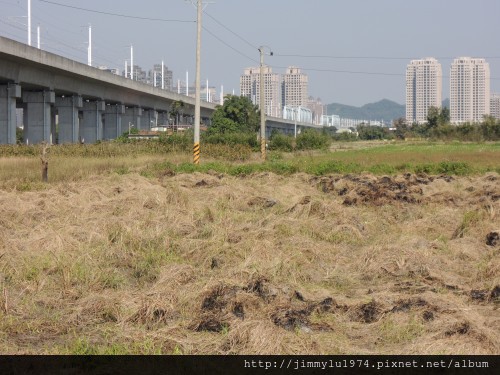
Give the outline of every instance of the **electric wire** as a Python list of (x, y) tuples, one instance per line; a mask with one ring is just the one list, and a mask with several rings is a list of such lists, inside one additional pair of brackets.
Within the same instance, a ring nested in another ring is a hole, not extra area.
[(135, 16), (124, 14), (100, 11), (86, 8), (77, 7), (46, 0), (38, 0), (41, 2), (77, 10), (106, 15), (117, 17), (150, 21), (167, 22), (191, 23), (195, 23), (197, 21), (191, 20), (167, 19), (159, 18), (145, 17)]
[(251, 48), (255, 49), (259, 48), (247, 40), (235, 32), (230, 29), (212, 16), (206, 12), (205, 13), (206, 15), (222, 27), (237, 37), (251, 47)]
[[(415, 58), (408, 57), (372, 56), (343, 56), (323, 55), (279, 54), (273, 56), (281, 57), (311, 58), (328, 60), (335, 59), (382, 60), (410, 60)], [(152, 21), (169, 22), (183, 22), (194, 23), (197, 21), (185, 20), (165, 19), (159, 18), (143, 17), (100, 11), (63, 4), (47, 0), (38, 0), (41, 2), (54, 5), (73, 9), (83, 11), (113, 16), (127, 18)], [(302, 67), (301, 70), (312, 72), (334, 73), (345, 74), (358, 74), (362, 75), (404, 77), (406, 74), (400, 73), (372, 72), (316, 68), (312, 67)], [(203, 25), (202, 29), (228, 48), (252, 62), (259, 64), (259, 62), (228, 43), (204, 26)], [(204, 13), (219, 25), (254, 49), (258, 49), (256, 46), (206, 12)], [(85, 52), (66, 43), (51, 39), (55, 42), (79, 52)], [(288, 67), (284, 67), (268, 64), (268, 66), (278, 69), (285, 69)], [(101, 60), (110, 62), (114, 64), (111, 60), (98, 56)], [(499, 57), (492, 56), (484, 58), (493, 59), (498, 59)], [(500, 78), (490, 77), (491, 80), (499, 80)], [(439, 59), (454, 59), (447, 57), (440, 57)], [(22, 8), (20, 3), (16, 4)], [(442, 78), (448, 78), (446, 75)], [(13, 3), (8, 4), (15, 5)]]
[[(277, 53), (273, 56), (280, 57), (288, 57), (309, 58), (332, 59), (353, 59), (362, 60), (366, 59), (373, 60), (408, 60), (421, 59), (418, 57), (401, 57), (379, 56), (345, 56), (323, 55), (313, 55), (291, 54), (281, 54)], [(452, 60), (457, 57), (435, 57), (435, 59), (440, 60)], [(500, 56), (487, 56), (481, 58), (488, 59), (500, 59)]]
[(248, 59), (256, 63), (258, 63), (258, 61), (254, 59), (242, 52), (230, 45), (224, 41), (212, 32), (206, 28), (207, 27), (202, 26), (203, 30), (204, 30), (217, 40), (235, 52)]

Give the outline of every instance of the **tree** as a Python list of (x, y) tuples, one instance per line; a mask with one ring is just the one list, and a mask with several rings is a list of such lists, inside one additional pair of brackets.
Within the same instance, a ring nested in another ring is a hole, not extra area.
[(430, 128), (435, 128), (438, 126), (449, 124), (450, 120), (450, 112), (448, 108), (446, 107), (441, 108), (432, 106), (428, 108), (427, 122), (427, 126)]
[(427, 126), (430, 128), (434, 128), (438, 126), (439, 122), (440, 114), (440, 110), (438, 107), (432, 106), (428, 108), (427, 121)]
[(406, 119), (401, 117), (393, 121), (393, 124), (395, 128), (396, 128), (395, 133), (396, 138), (405, 140), (404, 139), (406, 138), (408, 131), (408, 127), (406, 123)]
[(357, 127), (357, 130), (359, 138), (359, 139), (366, 140), (373, 140), (382, 139), (386, 138), (387, 134), (388, 133), (386, 129), (378, 126), (369, 126), (361, 124)]
[(450, 122), (450, 112), (448, 108), (449, 107), (443, 107), (440, 112), (439, 117), (439, 124), (442, 125), (449, 124)]
[(182, 100), (178, 100), (180, 101), (174, 101), (171, 106), (169, 113), (174, 119), (174, 124), (177, 125), (179, 124), (179, 117), (184, 108), (185, 104)]
[(222, 106), (217, 106), (212, 118), (211, 125), (208, 130), (208, 134), (223, 134), (240, 132), (244, 133), (255, 132), (260, 128), (260, 113), (257, 106), (253, 105), (251, 101), (247, 97), (239, 96), (227, 95)]

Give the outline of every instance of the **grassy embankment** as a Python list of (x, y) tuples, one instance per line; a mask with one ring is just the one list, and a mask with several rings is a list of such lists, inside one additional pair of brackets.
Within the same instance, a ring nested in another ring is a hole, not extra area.
[[(258, 154), (245, 153), (242, 157), (243, 161), (231, 161), (239, 158), (235, 150), (228, 148), (222, 152), (216, 152), (217, 146), (209, 145), (209, 152), (204, 152), (201, 166), (192, 166), (190, 154), (170, 147), (165, 147), (154, 142), (131, 144), (105, 143), (90, 145), (52, 146), (50, 153), (49, 178), (51, 182), (76, 181), (87, 178), (91, 175), (113, 172), (124, 174), (135, 170), (147, 176), (166, 169), (179, 173), (203, 172), (212, 171), (234, 175), (245, 175), (257, 172), (271, 172), (284, 175), (300, 172), (317, 175), (323, 175), (333, 173), (361, 173), (366, 172), (379, 175), (383, 174), (414, 173), (469, 175), (495, 171), (500, 173), (500, 143), (469, 144), (465, 143), (422, 143), (418, 144), (394, 143), (388, 144), (372, 142), (334, 144), (329, 151), (316, 151), (293, 153), (268, 152), (268, 162), (260, 163)], [(38, 157), (40, 150), (35, 146), (1, 146), (0, 151), (0, 179), (4, 187), (15, 187), (20, 190), (41, 189), (39, 176), (40, 164)]]

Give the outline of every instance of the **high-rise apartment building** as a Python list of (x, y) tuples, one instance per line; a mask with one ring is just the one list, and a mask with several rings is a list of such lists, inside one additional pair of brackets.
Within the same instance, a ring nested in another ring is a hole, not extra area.
[(323, 120), (321, 120), (324, 114), (324, 107), (320, 98), (315, 98), (311, 96), (308, 100), (307, 108), (311, 109), (312, 115), (312, 119), (313, 123), (317, 125), (321, 125), (322, 121)]
[[(280, 74), (272, 72), (272, 68), (264, 65), (263, 76), (265, 84), (264, 88), (265, 92), (264, 96), (265, 106), (265, 111), (266, 115), (276, 117), (281, 117), (282, 113), (281, 90), (281, 78)], [(259, 105), (260, 103), (260, 67), (252, 67), (244, 70), (244, 74), (240, 76), (240, 95), (249, 98), (254, 104)]]
[(500, 119), (500, 94), (496, 93), (492, 93), (490, 99), (490, 115), (497, 119)]
[(489, 64), (482, 58), (460, 57), (455, 59), (451, 66), (450, 79), (450, 112), (451, 122), (457, 124), (467, 122), (479, 122), (483, 120), (483, 116), (490, 114), (490, 73)]
[[(163, 66), (163, 71), (162, 68), (162, 64), (155, 64), (152, 70), (149, 71), (149, 80), (150, 84), (158, 88), (162, 88), (162, 78), (163, 80), (163, 86), (165, 90), (171, 91), (173, 86), (173, 71), (169, 70), (167, 66)], [(162, 70), (164, 74), (164, 77), (162, 77)]]
[(406, 117), (407, 123), (423, 123), (427, 121), (428, 110), (431, 106), (438, 107), (442, 107), (442, 70), (441, 65), (435, 58), (428, 58), (417, 60), (413, 60), (408, 64), (406, 72)]
[(300, 68), (293, 66), (289, 66), (283, 76), (283, 86), (282, 90), (283, 96), (283, 106), (296, 107), (306, 107), (308, 103), (309, 96), (308, 95), (308, 77), (306, 74), (302, 73)]

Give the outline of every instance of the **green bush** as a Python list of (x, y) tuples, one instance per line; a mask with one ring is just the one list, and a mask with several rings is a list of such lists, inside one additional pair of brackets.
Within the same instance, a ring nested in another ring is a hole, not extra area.
[(289, 152), (293, 151), (294, 147), (294, 138), (278, 132), (273, 132), (270, 138), (269, 143), (269, 149), (278, 151)]
[(359, 139), (364, 140), (379, 140), (392, 138), (388, 130), (389, 129), (378, 126), (359, 125), (357, 128)]
[(24, 142), (24, 132), (22, 128), (16, 127), (16, 143), (19, 144), (23, 144)]
[(260, 147), (255, 133), (251, 132), (238, 132), (236, 133), (216, 133), (212, 134), (204, 133), (202, 136), (202, 140), (204, 143), (218, 145), (228, 145), (232, 146), (239, 145), (245, 145), (256, 151), (260, 149)]
[(500, 140), (500, 119), (495, 120), (495, 119), (491, 117), (487, 117), (483, 123), (479, 126), (480, 130), (485, 141), (486, 140), (492, 141), (496, 141)]
[(192, 150), (194, 142), (194, 136), (192, 131), (186, 131), (182, 133), (176, 133), (169, 135), (165, 134), (161, 134), (159, 140), (160, 143), (169, 146), (176, 151), (184, 151), (188, 152)]
[(336, 133), (332, 135), (333, 140), (338, 141), (350, 142), (358, 140), (358, 137), (356, 133), (340, 132), (342, 133)]
[(471, 173), (471, 168), (467, 163), (463, 162), (440, 162), (437, 168), (437, 172), (439, 173), (455, 175), (466, 175)]
[(307, 129), (297, 136), (296, 141), (296, 149), (299, 150), (327, 149), (331, 143), (331, 137), (313, 129)]

